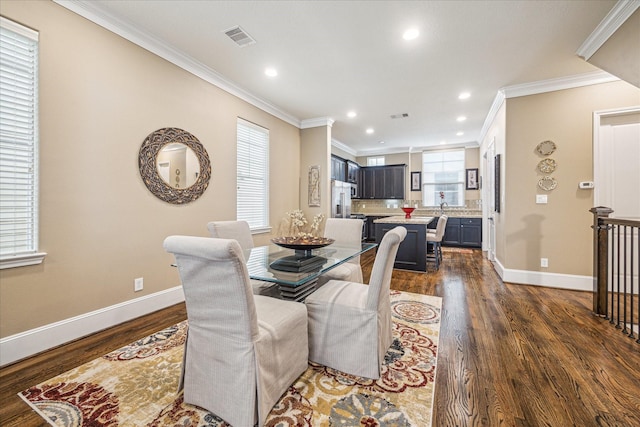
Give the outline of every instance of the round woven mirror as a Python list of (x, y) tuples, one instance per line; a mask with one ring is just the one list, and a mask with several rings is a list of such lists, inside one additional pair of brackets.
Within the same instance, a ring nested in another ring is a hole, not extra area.
[(174, 204), (186, 204), (199, 198), (204, 192), (208, 186), (211, 174), (210, 160), (206, 151), (197, 138), (188, 132), (178, 128), (163, 128), (153, 132), (146, 137), (141, 146), (139, 153), (139, 171), (145, 185), (155, 196), (164, 201)]

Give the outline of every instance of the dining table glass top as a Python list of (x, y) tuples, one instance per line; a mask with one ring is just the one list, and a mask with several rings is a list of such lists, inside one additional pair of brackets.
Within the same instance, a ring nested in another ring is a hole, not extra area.
[(299, 286), (307, 283), (315, 279), (322, 274), (351, 259), (377, 246), (375, 243), (363, 243), (357, 246), (347, 246), (334, 243), (325, 247), (305, 252), (298, 252), (273, 244), (255, 247), (245, 253), (250, 278), (265, 281), (291, 286)]

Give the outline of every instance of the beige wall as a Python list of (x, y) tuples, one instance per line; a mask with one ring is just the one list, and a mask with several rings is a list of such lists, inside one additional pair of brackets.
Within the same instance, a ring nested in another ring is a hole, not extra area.
[[(300, 168), (301, 172), (300, 179), (300, 208), (305, 214), (308, 221), (312, 221), (314, 216), (321, 213), (328, 219), (331, 215), (331, 196), (330, 177), (331, 165), (330, 161), (331, 151), (331, 129), (328, 125), (300, 130), (301, 140)], [(309, 168), (315, 165), (320, 166), (320, 207), (309, 207), (308, 190), (309, 181), (308, 176)]]
[(640, 88), (640, 9), (638, 9), (626, 20), (588, 60), (592, 64)]
[[(173, 287), (179, 284), (176, 270), (170, 266), (173, 258), (162, 249), (163, 239), (170, 234), (207, 235), (207, 221), (235, 218), (235, 193), (236, 119), (240, 117), (270, 129), (270, 214), (272, 221), (299, 206), (300, 134), (298, 129), (201, 80), (143, 49), (49, 1), (2, 1), (2, 15), (40, 31), (40, 249), (48, 254), (42, 265), (1, 270), (0, 275), (0, 336), (4, 337)], [(210, 155), (212, 172), (209, 188), (199, 200), (185, 206), (170, 205), (154, 197), (143, 184), (137, 168), (138, 149), (148, 134), (162, 127), (179, 127), (196, 135)], [(133, 279), (144, 276), (144, 292), (133, 293)]]
[[(588, 276), (592, 274), (592, 217), (588, 210), (593, 206), (593, 190), (578, 190), (578, 182), (593, 180), (593, 111), (637, 105), (640, 101), (640, 90), (624, 81), (615, 82), (510, 99), (506, 99), (506, 138), (504, 171), (504, 210), (500, 216), (504, 227), (499, 230), (498, 247), (498, 258), (505, 268), (512, 269)], [(551, 174), (558, 182), (557, 188), (549, 193), (539, 189), (536, 182), (544, 175), (537, 171), (537, 164), (543, 157), (534, 152), (537, 144), (545, 140), (553, 140), (558, 148), (551, 156), (558, 164), (556, 171)], [(536, 194), (548, 194), (548, 204), (536, 204)], [(540, 257), (549, 258), (549, 268), (540, 268)], [(627, 195), (637, 198), (637, 193)]]

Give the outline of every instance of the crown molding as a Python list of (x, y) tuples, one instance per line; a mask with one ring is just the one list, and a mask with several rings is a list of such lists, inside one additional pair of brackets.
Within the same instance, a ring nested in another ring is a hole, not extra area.
[(576, 54), (587, 61), (618, 29), (640, 6), (640, 0), (619, 0), (584, 42), (576, 52)]
[(482, 143), (484, 139), (500, 108), (506, 99), (504, 91), (501, 88), (497, 93), (486, 117), (482, 128), (480, 134), (479, 138), (479, 142)]
[(511, 98), (532, 95), (549, 92), (591, 85), (611, 82), (620, 80), (620, 79), (604, 71), (599, 70), (592, 72), (570, 76), (539, 81), (505, 87), (501, 89), (503, 91), (506, 98)]
[(331, 141), (331, 145), (345, 152), (354, 156), (357, 156), (357, 151), (337, 140), (332, 138)]
[(309, 128), (325, 126), (331, 127), (336, 120), (326, 117), (321, 117), (319, 118), (307, 119), (300, 122), (298, 127), (301, 129), (305, 129)]
[(283, 111), (266, 101), (253, 95), (233, 82), (227, 79), (217, 72), (151, 35), (136, 28), (130, 24), (111, 15), (89, 0), (52, 0), (57, 4), (116, 34), (137, 45), (166, 60), (209, 83), (274, 116), (298, 128), (302, 125), (299, 119)]

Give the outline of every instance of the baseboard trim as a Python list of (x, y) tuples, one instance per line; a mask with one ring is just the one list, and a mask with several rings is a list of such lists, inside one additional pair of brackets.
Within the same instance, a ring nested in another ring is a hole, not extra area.
[(593, 292), (593, 278), (590, 276), (585, 276), (555, 273), (542, 272), (522, 270), (507, 269), (496, 259), (493, 263), (497, 273), (504, 282), (516, 284), (531, 285), (562, 289)]
[(540, 272), (532, 271), (505, 269), (503, 277), (503, 282), (540, 286), (562, 289), (581, 291), (593, 291), (593, 278), (590, 276), (584, 276), (565, 274)]
[(40, 327), (0, 339), (0, 366), (3, 366), (99, 331), (184, 301), (184, 294), (181, 285), (169, 289), (114, 305)]

